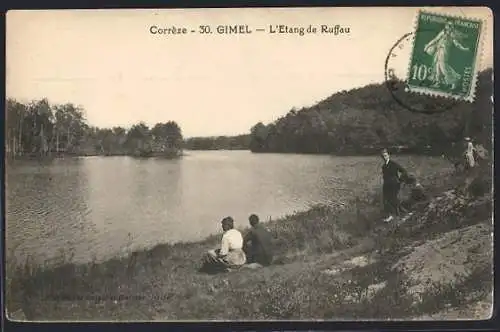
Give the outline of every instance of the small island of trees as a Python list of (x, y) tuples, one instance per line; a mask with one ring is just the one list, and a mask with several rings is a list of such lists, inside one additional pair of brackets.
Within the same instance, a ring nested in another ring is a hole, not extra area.
[(169, 121), (165, 123), (158, 123), (151, 128), (142, 122), (134, 125), (128, 129), (118, 126), (111, 128), (100, 128), (88, 125), (85, 118), (83, 108), (70, 103), (51, 105), (47, 99), (38, 100), (27, 103), (23, 103), (8, 98), (6, 108), (5, 144), (6, 158), (33, 157), (38, 158), (68, 155), (84, 156), (97, 155), (129, 155), (139, 157), (177, 157), (182, 154), (183, 138), (181, 129), (175, 121)]

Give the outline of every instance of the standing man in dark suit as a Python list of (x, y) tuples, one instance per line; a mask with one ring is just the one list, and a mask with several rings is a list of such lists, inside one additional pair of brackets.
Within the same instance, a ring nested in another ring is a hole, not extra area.
[(383, 149), (381, 155), (384, 162), (382, 167), (383, 179), (383, 193), (384, 211), (386, 215), (384, 221), (388, 222), (392, 220), (395, 216), (399, 216), (400, 209), (398, 196), (400, 188), (401, 179), (405, 179), (407, 177), (407, 173), (405, 169), (397, 163), (391, 160), (387, 149)]

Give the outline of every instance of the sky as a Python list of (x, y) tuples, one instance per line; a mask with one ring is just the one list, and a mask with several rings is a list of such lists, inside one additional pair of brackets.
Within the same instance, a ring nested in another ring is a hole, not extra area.
[[(336, 92), (384, 81), (384, 61), (390, 49), (403, 35), (414, 30), (418, 8), (399, 7), (345, 8), (250, 9), (84, 10), (10, 11), (7, 15), (6, 54), (6, 80), (7, 96), (22, 101), (45, 98), (51, 103), (73, 103), (83, 106), (89, 124), (101, 127), (130, 126), (141, 121), (151, 126), (158, 122), (177, 121), (185, 137), (200, 136), (231, 135), (246, 133), (259, 121), (268, 123), (287, 113), (290, 109), (310, 106)], [(438, 8), (433, 6), (428, 11), (484, 19), (481, 68), (491, 67), (493, 60), (493, 14), (487, 7)], [(269, 28), (280, 24), (295, 28), (322, 25), (349, 27), (350, 33), (336, 36), (332, 34), (269, 34)], [(160, 27), (183, 27), (198, 30), (200, 25), (210, 25), (214, 34), (161, 35), (149, 33), (153, 25)], [(216, 34), (217, 25), (248, 25), (253, 34), (232, 35)], [(403, 69), (408, 66), (409, 51), (396, 62)], [(267, 30), (258, 33), (257, 27)]]

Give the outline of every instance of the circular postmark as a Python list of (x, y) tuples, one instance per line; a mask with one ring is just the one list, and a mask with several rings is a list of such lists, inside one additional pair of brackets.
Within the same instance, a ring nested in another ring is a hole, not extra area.
[[(444, 112), (453, 108), (459, 104), (461, 100), (453, 98), (448, 98), (440, 96), (434, 96), (413, 91), (406, 82), (406, 78), (409, 68), (408, 68), (412, 50), (412, 43), (415, 33), (409, 32), (397, 40), (395, 44), (391, 47), (385, 60), (384, 75), (385, 81), (385, 85), (395, 102), (404, 108), (412, 112), (426, 114), (435, 114)], [(418, 30), (419, 34), (435, 33), (434, 31)]]

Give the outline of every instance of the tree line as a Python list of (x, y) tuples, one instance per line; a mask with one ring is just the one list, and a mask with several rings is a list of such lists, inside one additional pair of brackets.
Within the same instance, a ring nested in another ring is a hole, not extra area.
[[(5, 148), (6, 156), (17, 157), (23, 156), (88, 155), (179, 156), (184, 148), (192, 150), (248, 149), (254, 152), (351, 154), (369, 154), (378, 152), (381, 147), (397, 147), (411, 153), (441, 153), (466, 135), (491, 149), (492, 125), (492, 70), (488, 69), (479, 74), (474, 103), (451, 101), (445, 98), (406, 94), (405, 102), (411, 107), (423, 109), (450, 109), (444, 112), (431, 115), (412, 112), (396, 102), (385, 84), (372, 84), (361, 88), (338, 92), (311, 107), (290, 110), (287, 114), (268, 124), (258, 123), (250, 129), (250, 133), (235, 136), (195, 137), (184, 139), (179, 125), (173, 121), (158, 123), (151, 128), (141, 121), (127, 129), (122, 127), (100, 128), (87, 125), (83, 108), (70, 103), (52, 105), (45, 99), (24, 103), (9, 98), (6, 105)], [(393, 86), (402, 90), (404, 82), (394, 81)]]
[(51, 105), (47, 99), (37, 100), (27, 103), (22, 103), (14, 99), (7, 99), (6, 108), (5, 145), (6, 157), (42, 157), (64, 155), (131, 155), (140, 157), (157, 156), (173, 157), (181, 154), (183, 141), (181, 129), (177, 123), (173, 121), (158, 123), (151, 128), (142, 122), (134, 125), (128, 129), (118, 126), (111, 128), (100, 128), (88, 125), (82, 108), (71, 103)]
[[(253, 152), (310, 153), (353, 154), (368, 154), (378, 152), (381, 147), (397, 147), (407, 152), (420, 153), (441, 153), (454, 143), (463, 140), (463, 136), (471, 136), (486, 147), (491, 147), (492, 123), (492, 70), (488, 69), (479, 74), (475, 101), (471, 103), (408, 93), (404, 100), (412, 108), (434, 110), (449, 109), (446, 111), (430, 115), (410, 111), (396, 101), (385, 84), (373, 84), (360, 88), (336, 93), (313, 106), (297, 110), (293, 109), (275, 121), (266, 125), (260, 122), (251, 128), (249, 149)], [(392, 83), (394, 88), (404, 90), (404, 83), (396, 80)]]
[(191, 150), (248, 150), (250, 145), (250, 134), (241, 134), (243, 135), (229, 136), (205, 137), (193, 137), (185, 139), (184, 148)]

